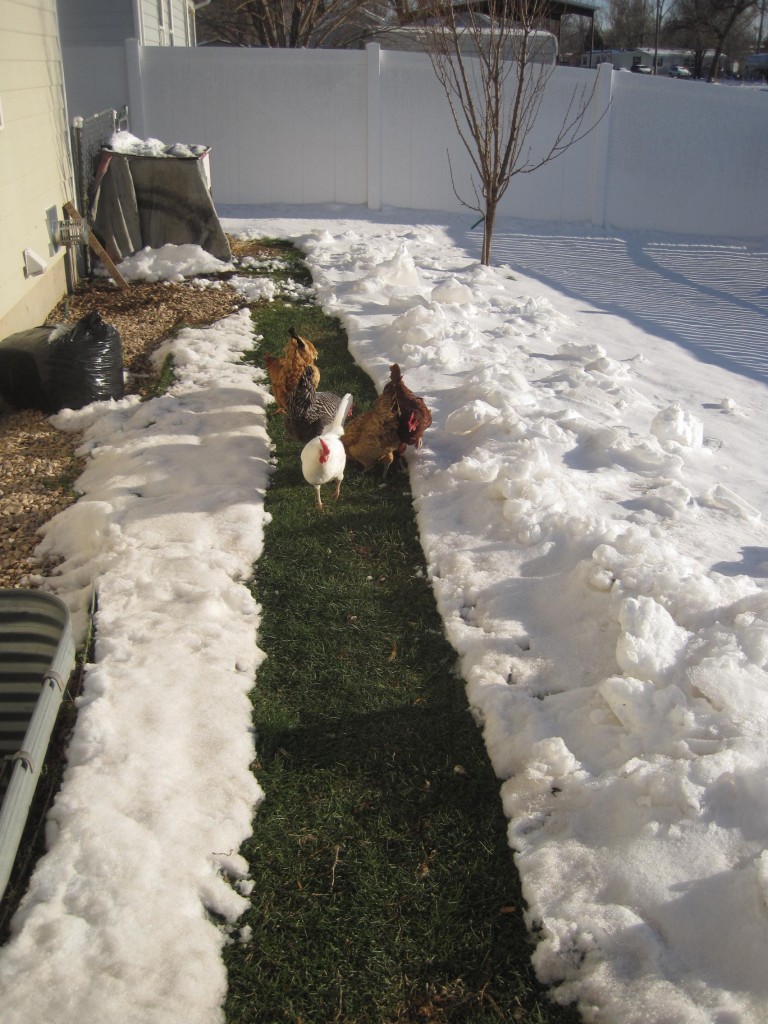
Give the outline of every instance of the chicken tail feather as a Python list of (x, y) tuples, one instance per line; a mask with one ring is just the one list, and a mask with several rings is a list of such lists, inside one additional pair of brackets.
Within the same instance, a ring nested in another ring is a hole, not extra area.
[(336, 411), (333, 422), (322, 432), (326, 434), (332, 434), (336, 436), (341, 436), (344, 431), (344, 423), (346, 419), (353, 402), (353, 398), (351, 394), (347, 393), (342, 398)]

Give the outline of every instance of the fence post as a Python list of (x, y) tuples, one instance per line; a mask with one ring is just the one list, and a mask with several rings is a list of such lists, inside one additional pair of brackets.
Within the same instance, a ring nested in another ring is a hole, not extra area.
[(611, 130), (613, 65), (604, 61), (597, 65), (597, 79), (595, 95), (598, 116), (602, 115), (602, 119), (595, 129), (593, 145), (593, 168), (591, 214), (590, 221), (594, 226), (605, 227), (608, 178), (609, 147)]
[(125, 40), (126, 54), (126, 63), (129, 101), (128, 108), (131, 123), (130, 127), (132, 134), (143, 139), (148, 136), (144, 98), (145, 92), (142, 71), (142, 48), (138, 40), (133, 37)]
[(374, 42), (366, 44), (368, 71), (367, 138), (367, 183), (368, 209), (381, 210), (381, 45)]

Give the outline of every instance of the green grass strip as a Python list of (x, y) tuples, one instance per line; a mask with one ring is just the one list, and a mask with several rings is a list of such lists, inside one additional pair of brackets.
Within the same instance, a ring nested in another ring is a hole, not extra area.
[[(434, 602), (417, 533), (407, 473), (392, 471), (383, 483), (379, 469), (365, 474), (348, 464), (338, 504), (329, 493), (324, 513), (317, 510), (313, 490), (302, 479), (298, 445), (285, 435), (280, 416), (272, 414), (270, 425), (278, 467), (267, 495), (266, 551), (255, 566), (254, 594), (264, 608), (259, 643), (267, 654), (252, 694), (258, 758), (255, 770), (267, 796), (255, 817), (253, 835), (243, 849), (255, 881), (251, 908), (238, 923), (252, 927), (250, 942), (234, 941), (225, 952), (230, 984), (226, 1011), (228, 1024), (438, 1022), (575, 1022), (577, 1013), (549, 1004), (529, 965), (533, 946), (522, 919), (523, 902), (495, 779)], [(352, 393), (359, 412), (376, 397), (372, 382), (351, 360), (343, 327), (314, 306), (275, 303), (254, 313), (255, 326), (265, 340), (250, 358), (261, 367), (265, 350), (280, 355), (291, 326), (317, 344), (322, 389)]]

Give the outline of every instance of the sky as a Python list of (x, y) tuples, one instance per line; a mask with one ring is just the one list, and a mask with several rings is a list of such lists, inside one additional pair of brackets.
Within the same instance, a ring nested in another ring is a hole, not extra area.
[[(470, 216), (326, 206), (221, 209), (223, 228), (235, 236), (289, 238), (306, 253), (317, 301), (345, 324), (352, 354), (381, 391), (394, 361), (433, 413), (421, 450), (407, 450), (414, 505), (429, 578), (495, 773), (508, 825), (510, 866), (522, 879), (537, 975), (558, 1003), (577, 1002), (584, 1021), (605, 1024), (763, 1024), (768, 1008), (768, 534), (766, 523), (768, 250), (758, 245), (499, 221), (493, 267), (479, 265), (480, 236)], [(98, 591), (95, 656), (87, 671), (64, 781), (47, 822), (47, 845), (0, 957), (3, 1024), (221, 1023), (226, 984), (222, 948), (251, 938), (238, 921), (260, 878), (236, 851), (258, 822), (263, 791), (249, 769), (257, 749), (247, 696), (261, 663), (258, 604), (244, 584), (262, 551), (273, 456), (265, 425), (271, 398), (265, 378), (239, 358), (258, 341), (246, 311), (206, 328), (184, 330), (156, 354), (174, 356), (178, 380), (161, 399), (102, 402), (52, 418), (60, 429), (83, 432), (82, 498), (45, 526), (37, 556), (61, 558), (58, 575), (39, 582), (65, 599), (82, 636), (93, 586)], [(124, 260), (120, 270), (130, 279), (210, 272), (213, 259), (194, 247), (166, 247)], [(234, 277), (244, 295), (276, 298), (272, 282)], [(339, 500), (317, 515), (344, 516), (344, 486)]]

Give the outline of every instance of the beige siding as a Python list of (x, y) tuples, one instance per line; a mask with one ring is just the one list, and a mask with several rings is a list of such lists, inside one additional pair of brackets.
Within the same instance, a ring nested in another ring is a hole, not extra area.
[(173, 21), (173, 28), (174, 32), (173, 41), (173, 45), (178, 46), (185, 46), (192, 45), (192, 40), (190, 37), (190, 30), (187, 0), (171, 0), (171, 10)]
[[(52, 246), (48, 225), (48, 211), (55, 210), (57, 219), (63, 219), (62, 204), (73, 195), (65, 105), (62, 83), (62, 63), (57, 28), (55, 0), (0, 0), (0, 99), (4, 123), (0, 137), (0, 340), (14, 332), (40, 323), (65, 290), (64, 252)], [(26, 278), (24, 270), (23, 250), (30, 249), (47, 261), (49, 267), (42, 275)]]
[(188, 33), (188, 27), (187, 0), (143, 0), (143, 13), (144, 37), (146, 45), (172, 46), (180, 46), (191, 45)]
[(142, 7), (142, 12), (144, 32), (144, 41), (146, 45), (161, 46), (168, 45), (163, 26), (167, 18), (167, 0), (143, 0)]

